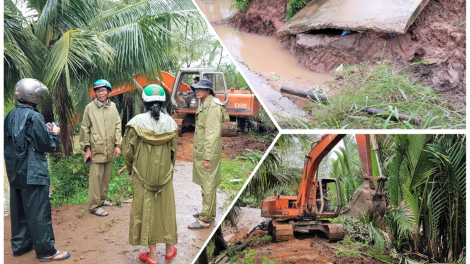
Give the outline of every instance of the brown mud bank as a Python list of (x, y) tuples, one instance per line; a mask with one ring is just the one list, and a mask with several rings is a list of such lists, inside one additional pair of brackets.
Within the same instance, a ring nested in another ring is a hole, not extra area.
[[(433, 87), (436, 93), (447, 99), (456, 100), (458, 105), (465, 105), (466, 89), (466, 0), (436, 0), (428, 3), (405, 34), (397, 35), (392, 39), (388, 34), (368, 31), (363, 34), (352, 34), (340, 37), (341, 30), (319, 30), (293, 35), (289, 35), (278, 40), (307, 68), (316, 72), (331, 72), (337, 67), (344, 63), (351, 65), (367, 61), (386, 59), (399, 67), (404, 67), (416, 62), (428, 61), (424, 63), (407, 67), (407, 72), (416, 74), (414, 78), (427, 87)], [(230, 21), (224, 22), (220, 21), (216, 24), (229, 24), (235, 27), (239, 26), (241, 31), (277, 37), (276, 33), (285, 23), (286, 8), (288, 1), (282, 0), (252, 0), (249, 7), (245, 13), (237, 13)]]
[[(244, 132), (239, 132), (236, 137), (222, 137), (222, 142), (223, 146), (222, 153), (223, 158), (228, 158), (233, 159), (239, 156), (240, 152), (247, 152), (247, 149), (254, 150), (266, 151), (269, 146), (262, 143), (258, 140), (254, 138), (248, 136), (248, 133)], [(193, 158), (194, 138), (194, 132), (185, 132), (178, 139), (179, 144), (177, 154), (177, 160), (182, 161), (192, 162)]]
[[(223, 230), (224, 239), (229, 243), (231, 247), (235, 247), (241, 251), (246, 250), (246, 252), (253, 250), (257, 253), (252, 259), (257, 263), (262, 263), (265, 256), (270, 260), (277, 260), (277, 263), (294, 263), (298, 264), (315, 263), (332, 263), (336, 264), (343, 263), (352, 263), (356, 264), (369, 263), (376, 264), (383, 263), (376, 259), (366, 256), (352, 256), (336, 255), (337, 243), (329, 243), (327, 238), (319, 237), (312, 234), (306, 234), (296, 235), (294, 239), (275, 243), (267, 239), (268, 233), (267, 231), (260, 230), (260, 226), (266, 225), (268, 219), (261, 217), (260, 209), (248, 208), (241, 207), (237, 221), (238, 231), (224, 223), (224, 232)], [(230, 263), (229, 258), (223, 253), (210, 262), (219, 264)]]

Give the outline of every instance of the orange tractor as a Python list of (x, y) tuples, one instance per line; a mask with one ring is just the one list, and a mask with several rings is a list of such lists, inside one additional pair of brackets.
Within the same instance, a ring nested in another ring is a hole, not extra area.
[(373, 140), (374, 152), (377, 151), (374, 135), (356, 135), (364, 182), (363, 189), (358, 189), (354, 195), (349, 205), (341, 209), (341, 204), (338, 183), (335, 178), (323, 178), (318, 176), (318, 169), (321, 161), (345, 135), (327, 134), (320, 139), (305, 158), (304, 170), (298, 196), (271, 196), (261, 202), (261, 217), (273, 218), (269, 226), (268, 230), (274, 241), (290, 240), (293, 236), (293, 232), (307, 233), (316, 230), (326, 234), (330, 242), (344, 239), (344, 229), (342, 225), (333, 223), (324, 218), (336, 218), (341, 213), (357, 218), (359, 214), (374, 213), (384, 214), (386, 206), (385, 197), (383, 191), (384, 184), (387, 178), (383, 177), (380, 170), (380, 176), (374, 178), (372, 171), (370, 144), (370, 136)]
[[(159, 84), (171, 94), (170, 101), (176, 113), (172, 116), (175, 120), (180, 128), (180, 132), (183, 127), (194, 126), (195, 122), (195, 114), (197, 109), (201, 103), (200, 100), (191, 99), (191, 87), (183, 80), (191, 81), (196, 77), (209, 80), (213, 83), (214, 92), (217, 98), (226, 105), (228, 113), (232, 120), (238, 116), (258, 116), (260, 104), (255, 95), (246, 90), (241, 90), (227, 89), (225, 77), (222, 72), (216, 72), (212, 69), (208, 68), (181, 68), (176, 77), (169, 73), (165, 72), (161, 72), (161, 77), (154, 80), (149, 80), (144, 76), (135, 76), (133, 84), (115, 85), (111, 92), (110, 96), (121, 94), (135, 89), (144, 87), (150, 84)], [(222, 133), (223, 136), (234, 136), (237, 132), (237, 122), (228, 122), (223, 124)], [(94, 97), (94, 92), (91, 87), (89, 91), (90, 98)]]

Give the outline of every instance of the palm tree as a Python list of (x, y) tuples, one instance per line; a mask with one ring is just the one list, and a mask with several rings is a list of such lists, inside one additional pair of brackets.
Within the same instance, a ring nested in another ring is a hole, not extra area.
[[(12, 73), (10, 78), (5, 80), (5, 86), (11, 91), (13, 81), (23, 77), (34, 77), (40, 80), (51, 90), (54, 100), (50, 100), (49, 111), (53, 103), (61, 128), (61, 143), (65, 155), (69, 156), (72, 152), (71, 138), (74, 125), (74, 106), (83, 109), (88, 101), (88, 89), (96, 79), (104, 78), (114, 83), (132, 82), (133, 74), (142, 74), (152, 78), (162, 70), (178, 64), (178, 52), (176, 48), (190, 42), (182, 37), (185, 31), (205, 27), (204, 21), (190, 0), (167, 1), (163, 0), (151, 0), (137, 1), (127, 0), (120, 2), (101, 0), (70, 1), (64, 0), (51, 1), (39, 0), (21, 1), (37, 12), (37, 19), (23, 17), (12, 0), (5, 0), (5, 15), (5, 25), (5, 36), (6, 50), (4, 59), (8, 67), (4, 70)], [(15, 42), (19, 43), (19, 50), (12, 47)], [(16, 35), (10, 32), (19, 31)], [(24, 29), (17, 30), (18, 26)]]
[(427, 255), (432, 260), (443, 262), (453, 261), (458, 259), (466, 245), (466, 154), (466, 135), (420, 135), (390, 135), (392, 144), (389, 148), (394, 150), (392, 155), (385, 157), (389, 178), (386, 187), (388, 191), (391, 210), (386, 216), (392, 235), (395, 239), (395, 246), (400, 252), (405, 246)]
[(332, 161), (332, 167), (330, 173), (330, 177), (338, 179), (341, 198), (344, 204), (348, 204), (355, 192), (359, 188), (363, 185), (362, 174), (358, 151), (357, 146), (355, 143), (354, 136), (349, 135), (343, 138), (344, 147), (339, 147), (339, 150), (333, 150), (337, 157), (337, 159)]

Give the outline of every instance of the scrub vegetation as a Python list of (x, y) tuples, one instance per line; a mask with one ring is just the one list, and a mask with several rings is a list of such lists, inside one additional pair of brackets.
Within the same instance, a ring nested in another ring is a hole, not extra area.
[[(289, 128), (304, 128), (373, 129), (451, 129), (458, 128), (462, 129), (466, 127), (465, 114), (464, 109), (454, 109), (451, 102), (436, 95), (432, 88), (426, 87), (417, 81), (413, 81), (412, 74), (407, 72), (407, 67), (401, 68), (391, 65), (386, 59), (377, 63), (364, 62), (356, 65), (344, 65), (342, 70), (335, 72), (336, 80), (325, 87), (332, 95), (326, 103), (318, 103), (312, 100), (312, 105), (304, 108), (313, 121), (305, 122), (296, 117), (282, 120), (281, 126)], [(403, 114), (421, 119), (419, 125), (409, 121), (391, 121), (392, 115), (398, 118), (398, 114)], [(378, 114), (374, 116), (363, 112), (368, 107), (389, 111), (391, 115)], [(410, 65), (411, 66), (426, 62), (417, 62)], [(321, 90), (319, 94), (325, 94)]]
[[(83, 162), (83, 153), (79, 152), (68, 158), (58, 159), (53, 156), (49, 160), (51, 183), (53, 190), (50, 196), (51, 206), (56, 207), (64, 205), (84, 204), (88, 203), (88, 186), (90, 165)], [(114, 159), (112, 163), (112, 168), (108, 193), (108, 199), (119, 205), (124, 200), (131, 198), (132, 194), (131, 181), (126, 170), (122, 175), (117, 175), (117, 171), (125, 165), (122, 155), (119, 159)]]
[(221, 163), (222, 181), (218, 188), (224, 190), (231, 200), (234, 199), (249, 177), (256, 165), (240, 157), (241, 158), (229, 159), (222, 159)]
[(287, 9), (286, 18), (286, 22), (288, 21), (304, 7), (305, 7), (307, 3), (306, 2), (305, 0), (294, 0), (290, 1), (288, 6)]

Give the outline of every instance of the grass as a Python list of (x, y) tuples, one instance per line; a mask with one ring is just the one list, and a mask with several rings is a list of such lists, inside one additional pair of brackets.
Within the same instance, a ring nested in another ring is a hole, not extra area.
[(326, 243), (325, 245), (336, 249), (335, 254), (338, 255), (344, 255), (353, 257), (355, 256), (359, 256), (364, 258), (373, 257), (384, 263), (398, 263), (398, 260), (392, 257), (385, 252), (377, 252), (374, 248), (367, 243), (355, 242), (351, 241), (349, 237), (347, 237), (341, 241), (331, 245)]
[[(223, 189), (230, 199), (231, 202), (236, 196), (245, 183), (251, 173), (256, 166), (250, 162), (239, 158), (232, 159), (222, 159), (221, 163), (222, 181), (218, 188)], [(237, 182), (232, 182), (229, 180), (242, 180)]]
[[(465, 116), (462, 111), (453, 109), (451, 102), (440, 98), (435, 94), (432, 89), (412, 80), (413, 75), (407, 72), (407, 67), (401, 68), (391, 65), (386, 59), (374, 65), (368, 62), (350, 66), (345, 65), (342, 71), (335, 73), (337, 81), (329, 85), (333, 88), (331, 92), (336, 95), (326, 103), (316, 103), (312, 101), (312, 105), (304, 108), (313, 119), (313, 121), (305, 122), (297, 118), (281, 119), (280, 125), (285, 128), (308, 128), (365, 129), (452, 129), (459, 128), (464, 129), (466, 125)], [(378, 115), (373, 116), (363, 112), (366, 106), (388, 111), (394, 115), (403, 114), (422, 119), (419, 125), (406, 121), (392, 121), (390, 116), (383, 118)], [(413, 66), (425, 62), (419, 62), (409, 65)]]
[[(51, 181), (51, 185), (54, 187), (50, 197), (52, 207), (58, 207), (64, 205), (69, 205), (84, 204), (88, 203), (88, 182), (90, 166), (83, 163), (83, 152), (78, 152), (66, 159), (62, 159), (55, 157), (49, 157), (49, 168)], [(114, 159), (112, 163), (112, 168), (108, 193), (108, 199), (115, 202), (118, 206), (121, 201), (127, 199), (132, 196), (131, 183), (131, 179), (123, 175), (127, 173), (117, 175), (117, 171), (124, 166), (124, 161), (122, 156), (118, 159)]]

